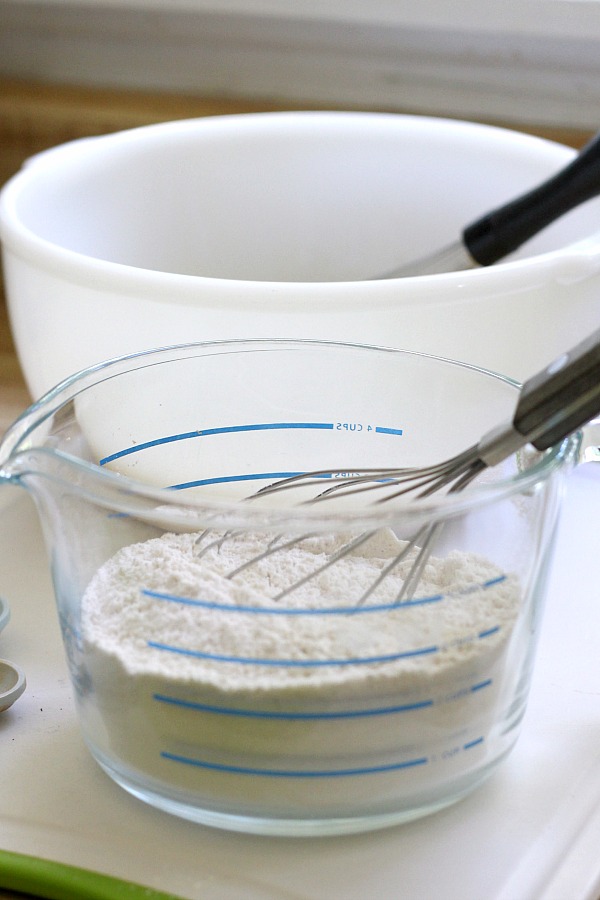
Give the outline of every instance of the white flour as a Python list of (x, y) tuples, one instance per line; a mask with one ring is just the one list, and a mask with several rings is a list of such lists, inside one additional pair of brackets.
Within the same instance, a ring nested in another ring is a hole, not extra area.
[[(417, 597), (428, 601), (393, 605), (411, 561), (400, 564), (357, 611), (347, 611), (401, 546), (391, 532), (382, 533), (281, 600), (269, 599), (319, 565), (343, 542), (341, 537), (316, 537), (267, 558), (230, 580), (225, 575), (266, 547), (264, 534), (238, 536), (199, 558), (194, 534), (170, 534), (122, 549), (96, 573), (82, 600), (82, 634), (93, 691), (87, 714), (93, 740), (104, 759), (113, 757), (138, 779), (184, 791), (191, 805), (240, 809), (261, 816), (283, 809), (292, 816), (344, 815), (364, 806), (409, 803), (418, 792), (438, 791), (441, 780), (460, 781), (492, 751), (485, 745), (499, 705), (507, 705), (507, 652), (520, 601), (519, 585), (483, 558), (456, 552), (429, 562)], [(307, 792), (302, 774), (319, 770), (319, 792)], [(350, 774), (382, 767), (390, 773), (350, 778)], [(323, 778), (323, 771), (335, 771), (349, 777)]]

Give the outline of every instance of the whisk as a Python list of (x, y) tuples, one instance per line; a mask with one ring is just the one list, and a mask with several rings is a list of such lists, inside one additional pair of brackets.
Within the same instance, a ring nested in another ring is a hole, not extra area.
[[(308, 485), (317, 485), (322, 488), (324, 478), (335, 478), (335, 483), (302, 503), (318, 503), (338, 495), (373, 492), (375, 502), (386, 502), (403, 495), (426, 497), (438, 492), (456, 493), (463, 490), (484, 470), (500, 463), (528, 444), (540, 451), (545, 451), (600, 414), (600, 328), (588, 338), (555, 360), (523, 385), (512, 421), (501, 424), (484, 435), (477, 443), (451, 458), (429, 466), (356, 470), (345, 467), (315, 470), (280, 479), (262, 488), (247, 499), (254, 499)], [(429, 522), (421, 527), (382, 571), (376, 580), (360, 598), (357, 605), (363, 603), (389, 573), (414, 550), (415, 557), (396, 603), (412, 598), (426, 564), (434, 535), (441, 527), (440, 523)], [(373, 531), (361, 533), (347, 542), (310, 573), (286, 587), (274, 600), (279, 600), (356, 549), (373, 535)], [(265, 558), (310, 538), (312, 534), (290, 537), (279, 535), (271, 540), (263, 551), (227, 575), (232, 579)], [(235, 533), (229, 532), (202, 546), (207, 531), (198, 538), (198, 556), (220, 545)]]

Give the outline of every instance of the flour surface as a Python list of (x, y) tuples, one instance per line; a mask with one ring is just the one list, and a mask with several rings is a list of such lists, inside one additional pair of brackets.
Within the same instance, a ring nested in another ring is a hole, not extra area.
[(391, 681), (409, 689), (434, 677), (452, 677), (468, 666), (475, 671), (497, 655), (509, 634), (520, 604), (517, 580), (503, 574), (488, 559), (455, 551), (443, 558), (430, 558), (414, 602), (394, 605), (415, 556), (402, 561), (355, 612), (357, 601), (405, 545), (386, 529), (279, 600), (276, 595), (321, 567), (351, 538), (347, 535), (321, 536), (308, 539), (261, 559), (232, 578), (226, 576), (266, 549), (265, 534), (235, 535), (201, 553), (197, 534), (171, 534), (123, 548), (96, 573), (83, 598), (82, 624), (85, 642), (98, 654), (114, 659), (129, 675), (152, 675), (181, 681), (203, 683), (224, 691), (258, 690), (263, 692), (286, 688), (348, 684), (368, 686)]
[[(84, 689), (78, 697), (87, 738), (101, 764), (140, 794), (153, 797), (159, 806), (171, 797), (196, 819), (214, 824), (213, 815), (255, 817), (271, 833), (281, 834), (282, 820), (292, 834), (320, 832), (319, 822), (350, 822), (349, 830), (361, 830), (372, 817), (407, 819), (452, 801), (476, 784), (513, 743), (522, 695), (524, 644), (531, 640), (523, 621), (519, 579), (501, 572), (490, 560), (457, 552), (430, 558), (415, 600), (398, 605), (396, 598), (414, 560), (403, 559), (358, 609), (357, 600), (406, 545), (385, 530), (323, 570), (350, 536), (319, 536), (275, 552), (230, 578), (231, 572), (269, 546), (265, 534), (230, 535), (220, 544), (213, 535), (169, 534), (121, 549), (96, 572), (83, 597), (78, 647), (82, 661)], [(313, 572), (319, 573), (278, 600), (279, 592)]]

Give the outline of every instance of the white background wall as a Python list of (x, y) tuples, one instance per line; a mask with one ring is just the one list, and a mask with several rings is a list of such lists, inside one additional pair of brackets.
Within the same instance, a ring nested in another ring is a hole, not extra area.
[(442, 2), (438, 0), (97, 0), (0, 0), (0, 74), (70, 84), (143, 88), (282, 100), (297, 104), (369, 106), (537, 124), (600, 128), (600, 0), (538, 0), (534, 2)]

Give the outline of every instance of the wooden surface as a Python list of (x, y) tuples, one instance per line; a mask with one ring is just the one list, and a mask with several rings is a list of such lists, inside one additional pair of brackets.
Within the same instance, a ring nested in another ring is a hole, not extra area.
[[(0, 79), (0, 184), (17, 170), (25, 158), (48, 147), (83, 136), (105, 133), (167, 120), (206, 116), (297, 108), (293, 104), (264, 100), (254, 102), (244, 99), (156, 93), (79, 88)], [(526, 128), (505, 121), (492, 123), (514, 128), (580, 147), (590, 132), (563, 128), (538, 127), (533, 123)]]
[(0, 434), (3, 434), (11, 422), (30, 404), (30, 397), (24, 381), (15, 351), (9, 327), (5, 304), (0, 301)]

